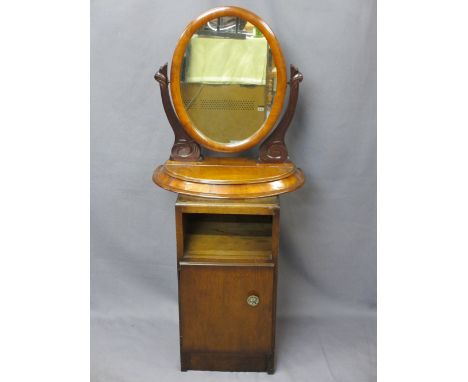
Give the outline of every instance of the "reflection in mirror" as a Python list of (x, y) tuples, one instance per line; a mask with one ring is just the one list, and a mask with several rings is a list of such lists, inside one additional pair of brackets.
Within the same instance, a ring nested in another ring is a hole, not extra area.
[(186, 49), (181, 74), (181, 92), (186, 110), (195, 128), (205, 136), (217, 142), (230, 143), (241, 141), (253, 135), (264, 123), (270, 112), (276, 90), (276, 70), (267, 40), (253, 24), (237, 17), (221, 17), (207, 22), (193, 35)]

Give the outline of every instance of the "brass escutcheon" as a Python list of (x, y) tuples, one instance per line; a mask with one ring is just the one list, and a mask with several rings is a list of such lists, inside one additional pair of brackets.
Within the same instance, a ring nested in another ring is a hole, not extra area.
[(251, 295), (247, 297), (247, 304), (253, 307), (257, 306), (258, 305), (260, 301), (258, 296), (254, 295)]

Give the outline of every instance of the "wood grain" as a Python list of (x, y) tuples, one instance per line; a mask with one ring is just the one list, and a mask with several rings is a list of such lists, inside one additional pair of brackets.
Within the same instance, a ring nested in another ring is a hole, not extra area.
[(290, 94), (287, 108), (278, 125), (273, 132), (261, 145), (259, 149), (259, 162), (264, 163), (280, 163), (289, 161), (288, 151), (285, 142), (286, 133), (290, 125), (295, 112), (296, 107), (299, 94), (299, 84), (303, 81), (303, 76), (295, 66), (291, 65), (290, 69), (291, 73), (290, 78)]
[(180, 161), (197, 161), (202, 160), (200, 145), (194, 141), (191, 137), (189, 137), (181, 125), (179, 120), (174, 111), (170, 98), (168, 87), (167, 68), (167, 64), (164, 64), (154, 76), (155, 80), (159, 83), (163, 107), (174, 134), (174, 143), (171, 150), (170, 159)]
[[(256, 267), (204, 267), (182, 266), (180, 272), (180, 277), (182, 351), (240, 352), (261, 353), (270, 352), (272, 343), (271, 332), (272, 323), (273, 285), (273, 272), (272, 268)], [(252, 307), (247, 304), (246, 299), (251, 293), (260, 296), (260, 302), (258, 306)]]
[(258, 164), (254, 159), (240, 158), (207, 158), (208, 166), (201, 162), (182, 162), (168, 161), (163, 165), (158, 167), (153, 174), (153, 180), (158, 186), (173, 192), (200, 197), (240, 199), (251, 198), (267, 197), (295, 191), (304, 184), (304, 176), (301, 170), (291, 163)]
[(204, 161), (200, 162), (190, 163), (175, 161), (168, 161), (164, 164), (166, 172), (171, 176), (178, 179), (209, 184), (240, 184), (259, 183), (281, 179), (289, 176), (295, 172), (296, 166), (291, 162), (275, 164), (261, 164), (252, 159), (240, 157), (230, 158), (223, 158), (207, 157)]
[(256, 215), (224, 215), (202, 214), (190, 214), (187, 219), (185, 236), (183, 261), (221, 261), (230, 262), (234, 261), (247, 262), (266, 262), (272, 260), (272, 216)]

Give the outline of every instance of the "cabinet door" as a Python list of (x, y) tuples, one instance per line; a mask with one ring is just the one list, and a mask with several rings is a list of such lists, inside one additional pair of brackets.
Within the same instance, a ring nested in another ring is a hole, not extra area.
[(184, 265), (180, 267), (179, 284), (181, 339), (182, 351), (233, 352), (265, 353), (272, 352), (274, 299), (273, 295), (274, 273), (274, 268), (270, 266), (214, 266)]

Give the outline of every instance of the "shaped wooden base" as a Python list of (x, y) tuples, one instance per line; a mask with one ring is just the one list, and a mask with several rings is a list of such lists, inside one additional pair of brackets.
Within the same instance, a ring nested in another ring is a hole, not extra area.
[(243, 158), (207, 158), (199, 162), (184, 162), (168, 160), (164, 165), (157, 167), (153, 175), (153, 181), (159, 186), (167, 190), (177, 193), (203, 197), (239, 199), (265, 197), (291, 192), (301, 187), (304, 183), (304, 176), (302, 170), (296, 167), (293, 162), (277, 163), (259, 163), (253, 159)]

